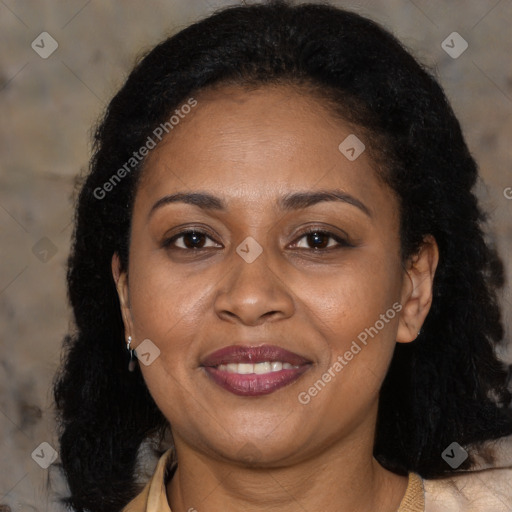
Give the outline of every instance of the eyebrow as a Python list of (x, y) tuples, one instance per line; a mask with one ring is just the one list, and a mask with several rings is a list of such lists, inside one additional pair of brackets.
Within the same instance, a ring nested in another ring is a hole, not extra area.
[[(306, 208), (325, 201), (337, 201), (349, 204), (356, 207), (368, 216), (372, 217), (371, 211), (366, 205), (356, 198), (340, 190), (320, 190), (312, 192), (300, 192), (290, 193), (278, 199), (277, 203), (280, 208), (287, 211), (296, 210)], [(193, 205), (205, 210), (227, 211), (226, 203), (220, 198), (205, 192), (189, 192), (187, 193), (177, 193), (165, 196), (159, 199), (152, 207), (148, 215), (148, 219), (152, 216), (155, 211), (164, 206), (173, 203), (181, 202)]]

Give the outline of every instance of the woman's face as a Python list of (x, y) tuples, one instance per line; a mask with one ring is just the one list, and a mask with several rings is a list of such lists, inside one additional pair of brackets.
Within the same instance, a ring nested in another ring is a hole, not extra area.
[[(412, 341), (426, 313), (420, 313), (415, 276), (401, 265), (400, 255), (398, 203), (392, 191), (379, 180), (367, 150), (373, 144), (356, 129), (331, 116), (317, 99), (284, 86), (248, 91), (232, 86), (198, 94), (197, 105), (148, 156), (134, 203), (128, 273), (120, 275), (117, 257), (112, 263), (123, 308), (126, 331), (133, 339), (132, 349), (147, 340), (138, 352), (142, 374), (156, 403), (171, 424), (175, 442), (224, 460), (256, 459), (268, 466), (298, 461), (346, 439), (373, 441), (378, 395), (397, 341)], [(367, 147), (355, 160), (361, 146), (354, 146), (355, 134)]]

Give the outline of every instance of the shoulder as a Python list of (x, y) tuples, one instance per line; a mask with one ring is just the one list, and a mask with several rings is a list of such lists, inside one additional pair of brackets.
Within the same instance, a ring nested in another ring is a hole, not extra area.
[(452, 475), (446, 478), (427, 480), (423, 481), (425, 496), (425, 512), (512, 512), (512, 467), (466, 472)]

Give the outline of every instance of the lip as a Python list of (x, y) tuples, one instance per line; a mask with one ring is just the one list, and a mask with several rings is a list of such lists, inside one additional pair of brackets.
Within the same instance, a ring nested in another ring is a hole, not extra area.
[[(208, 375), (217, 385), (234, 394), (241, 396), (258, 396), (272, 393), (296, 380), (311, 367), (311, 361), (297, 354), (277, 346), (269, 345), (252, 346), (232, 345), (216, 351), (205, 357), (201, 364)], [(224, 371), (217, 368), (220, 364), (241, 363), (258, 363), (267, 361), (277, 361), (286, 362), (298, 368), (285, 369), (265, 374), (240, 374)]]
[(268, 361), (279, 361), (286, 362), (296, 366), (311, 363), (309, 360), (297, 354), (277, 346), (271, 345), (248, 346), (242, 345), (232, 345), (220, 349), (208, 355), (202, 360), (201, 365), (205, 367), (210, 367), (217, 366), (221, 364), (238, 363), (256, 363)]

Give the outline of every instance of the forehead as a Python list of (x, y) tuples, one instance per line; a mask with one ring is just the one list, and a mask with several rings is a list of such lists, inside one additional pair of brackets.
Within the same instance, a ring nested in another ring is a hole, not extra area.
[(198, 105), (188, 114), (182, 117), (176, 126), (148, 156), (144, 166), (139, 192), (147, 198), (154, 198), (164, 193), (196, 189), (215, 191), (221, 196), (228, 194), (233, 199), (239, 197), (257, 204), (265, 197), (272, 198), (280, 192), (337, 186), (355, 193), (389, 192), (378, 177), (374, 163), (365, 149), (356, 160), (350, 160), (340, 149), (340, 143), (355, 136), (368, 147), (371, 143), (360, 128), (345, 122), (333, 114), (327, 103), (307, 93), (306, 89), (281, 85), (277, 86), (264, 86), (251, 90), (237, 86), (226, 86), (204, 91), (195, 96)]

